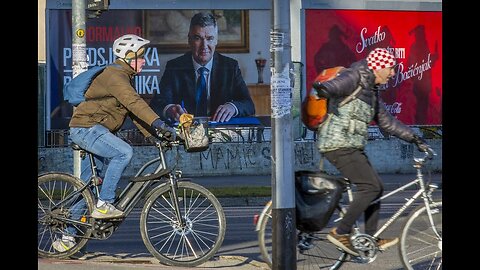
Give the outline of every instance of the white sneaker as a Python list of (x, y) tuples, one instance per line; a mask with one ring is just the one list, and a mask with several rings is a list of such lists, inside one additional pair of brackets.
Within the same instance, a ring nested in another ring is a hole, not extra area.
[(91, 216), (94, 218), (98, 219), (102, 219), (115, 218), (122, 217), (124, 214), (124, 212), (117, 209), (112, 204), (108, 203), (104, 203), (101, 207), (95, 207), (95, 208)]
[(56, 251), (60, 252), (64, 252), (69, 250), (75, 246), (76, 244), (76, 243), (75, 239), (71, 236), (62, 236), (62, 238), (60, 239), (55, 240), (52, 244), (52, 246)]

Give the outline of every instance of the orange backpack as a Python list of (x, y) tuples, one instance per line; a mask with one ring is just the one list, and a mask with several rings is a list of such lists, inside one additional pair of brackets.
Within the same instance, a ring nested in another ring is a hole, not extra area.
[[(301, 119), (303, 123), (309, 130), (316, 131), (321, 123), (325, 121), (327, 117), (327, 108), (328, 106), (326, 98), (322, 98), (318, 99), (315, 94), (311, 93), (313, 89), (310, 89), (302, 102), (301, 107)], [(340, 71), (345, 68), (342, 66), (333, 67), (325, 69), (315, 78), (314, 82), (325, 82), (332, 79), (336, 77)]]
[[(307, 95), (302, 102), (301, 107), (301, 119), (303, 123), (309, 130), (316, 131), (322, 123), (324, 123), (327, 118), (328, 114), (328, 102), (327, 98), (317, 98), (315, 94), (313, 93), (311, 88), (307, 93)], [(342, 66), (338, 66), (334, 67), (325, 69), (315, 78), (314, 82), (325, 82), (330, 80), (338, 76), (339, 72), (345, 68)], [(361, 86), (358, 86), (356, 90), (337, 105), (340, 107), (344, 105), (350, 101), (356, 98), (356, 95), (361, 91)]]

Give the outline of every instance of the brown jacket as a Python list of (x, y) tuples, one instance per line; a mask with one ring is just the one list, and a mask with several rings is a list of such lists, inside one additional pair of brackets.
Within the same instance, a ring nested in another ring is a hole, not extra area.
[(74, 111), (73, 115), (69, 124), (70, 127), (91, 127), (97, 124), (101, 124), (107, 128), (112, 132), (118, 131), (121, 127), (126, 119), (127, 115), (131, 117), (134, 123), (146, 137), (150, 135), (150, 127), (153, 121), (159, 117), (142, 98), (138, 95), (131, 82), (136, 72), (127, 64), (119, 59), (114, 62), (121, 67), (115, 65), (109, 66), (100, 74), (94, 80), (85, 94), (85, 101), (81, 102)]

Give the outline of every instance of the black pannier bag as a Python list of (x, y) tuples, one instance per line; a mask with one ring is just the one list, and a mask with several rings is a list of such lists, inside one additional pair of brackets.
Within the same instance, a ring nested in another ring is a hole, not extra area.
[(296, 217), (296, 228), (305, 232), (313, 232), (322, 230), (326, 226), (342, 195), (342, 184), (338, 181), (338, 177), (319, 172), (305, 171), (299, 171), (295, 173)]

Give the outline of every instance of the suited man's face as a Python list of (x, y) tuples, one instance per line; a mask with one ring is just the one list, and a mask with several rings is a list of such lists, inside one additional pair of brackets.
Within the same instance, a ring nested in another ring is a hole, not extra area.
[(199, 64), (204, 65), (210, 61), (213, 56), (218, 40), (218, 29), (213, 26), (199, 27), (201, 26), (193, 26), (190, 30), (188, 36), (189, 45), (193, 55), (194, 60)]

